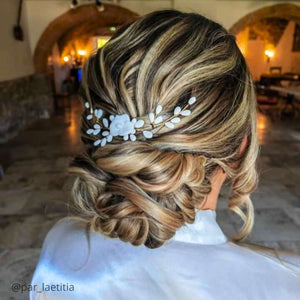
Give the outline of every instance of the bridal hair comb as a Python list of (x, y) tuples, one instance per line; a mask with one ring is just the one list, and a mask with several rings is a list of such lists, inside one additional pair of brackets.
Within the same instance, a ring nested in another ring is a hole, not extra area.
[(112, 141), (114, 137), (122, 136), (125, 141), (129, 140), (134, 141), (136, 140), (136, 134), (141, 132), (146, 139), (151, 139), (153, 136), (153, 129), (164, 126), (173, 129), (177, 123), (181, 122), (181, 117), (189, 116), (192, 113), (189, 107), (196, 102), (196, 98), (192, 96), (184, 107), (176, 106), (171, 117), (165, 119), (161, 114), (162, 110), (162, 106), (158, 105), (155, 110), (155, 112), (149, 112), (148, 117), (151, 127), (150, 129), (144, 126), (145, 124), (144, 120), (135, 118), (130, 119), (129, 114), (111, 115), (107, 118), (103, 117), (103, 110), (96, 108), (94, 109), (89, 102), (85, 102), (85, 108), (89, 110), (89, 114), (85, 118), (91, 123), (91, 127), (85, 132), (89, 135), (95, 137), (94, 146), (103, 146)]

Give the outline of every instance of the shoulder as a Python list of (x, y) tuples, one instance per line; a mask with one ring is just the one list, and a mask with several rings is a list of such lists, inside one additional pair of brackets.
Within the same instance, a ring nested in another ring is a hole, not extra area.
[[(196, 274), (203, 284), (201, 291), (205, 290), (210, 295), (216, 296), (212, 299), (233, 299), (235, 294), (236, 299), (298, 299), (300, 292), (300, 257), (297, 255), (278, 253), (283, 262), (281, 262), (276, 256), (264, 251), (257, 251), (229, 242), (214, 246), (200, 246), (196, 248), (187, 255), (188, 261), (184, 264), (189, 265), (188, 274), (192, 271)], [(222, 298), (218, 291), (225, 291)], [(247, 290), (247, 297), (244, 295)]]
[(76, 246), (77, 243), (84, 244), (83, 242), (86, 238), (86, 226), (84, 222), (74, 218), (70, 217), (65, 217), (57, 222), (50, 230), (47, 234), (43, 243), (41, 252), (40, 259), (48, 259), (52, 255), (58, 255), (58, 254), (62, 255), (64, 251), (71, 249)]
[(254, 245), (248, 244), (250, 245), (246, 245), (246, 250), (247, 248), (257, 253), (255, 254), (264, 257), (269, 263), (273, 264), (275, 263), (280, 267), (297, 275), (298, 276), (300, 276), (300, 255), (297, 254), (290, 251), (278, 250), (258, 245)]
[(67, 238), (70, 242), (70, 240), (74, 240), (76, 238), (81, 238), (84, 236), (86, 229), (86, 223), (74, 217), (66, 217), (62, 219), (61, 219), (57, 222), (54, 225), (47, 234), (43, 244), (43, 249), (44, 249), (54, 244), (58, 241), (60, 241), (59, 245), (61, 245), (64, 240), (61, 239), (63, 238)]
[(291, 252), (283, 251), (275, 251), (275, 249), (261, 247), (258, 245), (240, 245), (230, 242), (226, 244), (226, 249), (221, 255), (226, 256), (230, 262), (227, 266), (228, 272), (242, 278), (245, 276), (252, 282), (263, 282), (266, 286), (270, 286), (276, 283), (282, 287), (288, 288), (289, 286), (293, 291), (296, 287), (297, 292), (300, 293), (300, 256)]
[(74, 289), (79, 295), (81, 289), (86, 289), (86, 286), (82, 285), (86, 278), (90, 278), (92, 280), (99, 270), (103, 269), (105, 263), (102, 259), (102, 253), (107, 252), (104, 248), (111, 244), (106, 240), (111, 240), (98, 233), (94, 233), (89, 231), (86, 223), (78, 219), (71, 217), (67, 217), (58, 221), (47, 234), (43, 244), (39, 260), (32, 277), (31, 286), (35, 288), (30, 292), (30, 299), (44, 299), (42, 295), (46, 295), (51, 299), (56, 299), (63, 296), (70, 300), (74, 294)]
[[(68, 265), (73, 266), (79, 265), (86, 260), (86, 257), (90, 254), (91, 246), (96, 240), (98, 244), (110, 239), (107, 238), (99, 233), (90, 232), (86, 223), (78, 218), (72, 217), (65, 217), (56, 223), (47, 234), (43, 244), (40, 256), (40, 263), (50, 263), (53, 265), (62, 267), (63, 266), (67, 268)], [(101, 252), (101, 248), (97, 250)]]
[[(189, 266), (188, 272), (193, 271), (199, 275), (199, 278), (206, 280), (210, 278), (211, 282), (218, 278), (221, 282), (228, 283), (228, 274), (238, 282), (241, 286), (248, 281), (249, 286), (264, 283), (266, 287), (276, 282), (283, 287), (291, 285), (295, 287), (297, 282), (297, 291), (300, 292), (300, 287), (299, 283), (300, 277), (300, 256), (290, 253), (278, 252), (279, 259), (274, 253), (256, 249), (256, 250), (241, 246), (230, 242), (225, 243), (216, 245), (207, 245), (179, 244), (169, 248), (168, 255), (176, 250), (176, 261)], [(175, 265), (168, 268), (178, 268)]]
[(54, 236), (58, 234), (63, 234), (67, 232), (69, 233), (73, 233), (81, 231), (85, 229), (87, 224), (78, 218), (74, 217), (65, 217), (56, 222), (52, 228), (51, 228), (46, 237), (45, 241), (50, 239)]

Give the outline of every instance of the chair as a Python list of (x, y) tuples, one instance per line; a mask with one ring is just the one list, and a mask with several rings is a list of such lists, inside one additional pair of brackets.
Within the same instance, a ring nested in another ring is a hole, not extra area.
[(273, 66), (275, 67), (270, 67), (269, 71), (271, 75), (272, 74), (282, 74), (282, 67), (276, 66), (278, 67)]
[(261, 85), (258, 81), (255, 85), (256, 91), (256, 97), (259, 111), (264, 114), (270, 115), (271, 119), (276, 119), (280, 118), (280, 114), (282, 107), (283, 104), (281, 100), (282, 100), (278, 92), (272, 90), (267, 87), (269, 86)]

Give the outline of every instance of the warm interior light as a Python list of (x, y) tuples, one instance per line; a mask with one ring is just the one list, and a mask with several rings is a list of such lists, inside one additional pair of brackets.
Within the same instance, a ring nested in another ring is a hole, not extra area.
[(97, 41), (97, 47), (100, 48), (102, 47), (107, 43), (108, 39), (109, 38), (98, 38)]
[(261, 119), (259, 119), (257, 125), (258, 129), (265, 129), (266, 127), (265, 120)]
[(238, 45), (241, 52), (245, 57), (246, 54), (246, 46), (243, 44), (239, 45)]
[(86, 55), (86, 51), (84, 50), (80, 50), (79, 49), (78, 54), (82, 56)]
[(257, 130), (259, 142), (259, 144), (264, 144), (267, 142), (268, 136), (268, 130), (270, 127), (271, 126), (269, 117), (268, 116), (264, 114), (258, 113), (257, 118)]
[(274, 56), (274, 51), (272, 50), (265, 50), (265, 55), (269, 58), (275, 57)]
[(69, 60), (69, 57), (68, 56), (64, 56), (63, 60), (66, 62), (70, 61)]

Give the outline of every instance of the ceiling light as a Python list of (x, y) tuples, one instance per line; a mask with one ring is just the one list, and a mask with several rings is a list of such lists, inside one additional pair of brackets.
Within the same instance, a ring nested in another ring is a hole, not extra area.
[(101, 1), (99, 0), (95, 0), (96, 5), (99, 12), (102, 12), (106, 9), (105, 8)]
[(77, 8), (75, 7), (78, 6), (78, 1), (76, 0), (72, 0), (70, 6), (71, 9)]

